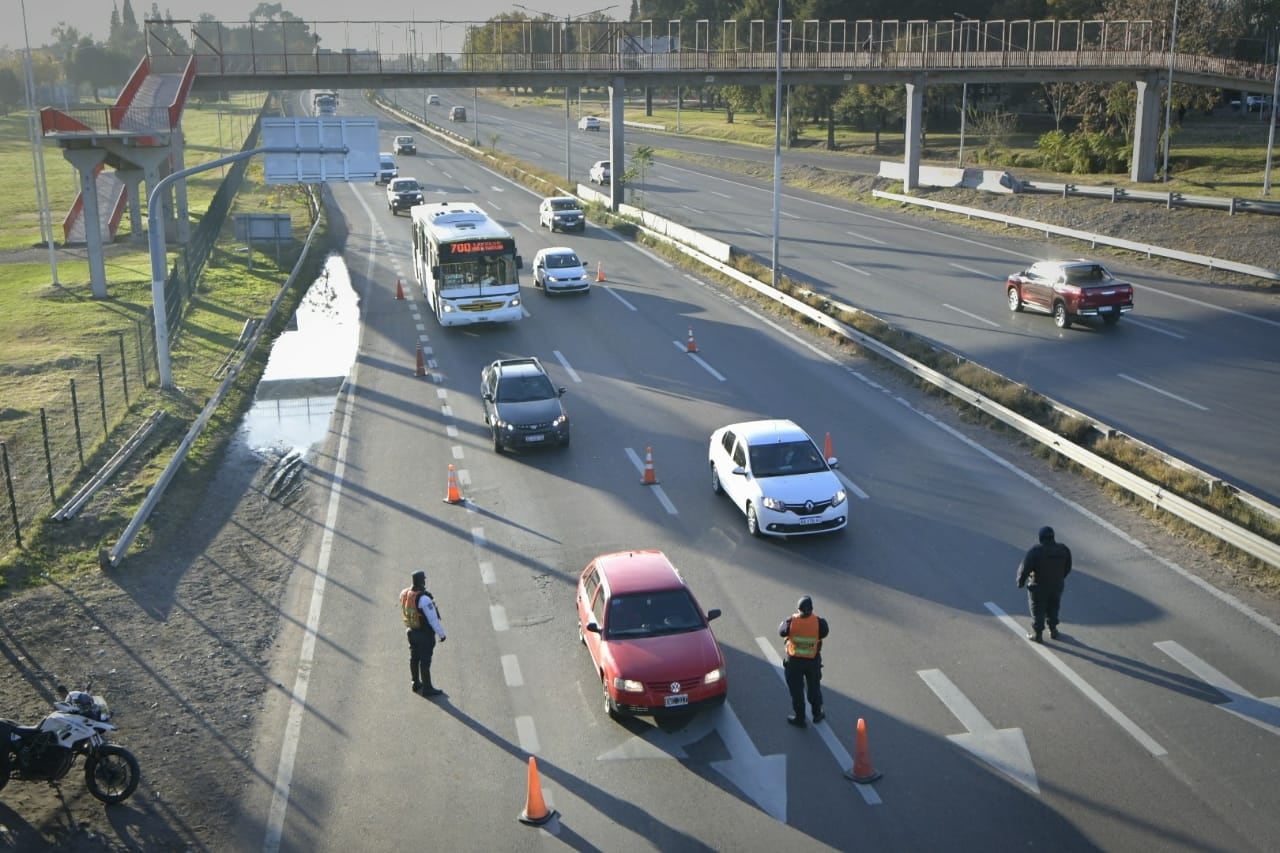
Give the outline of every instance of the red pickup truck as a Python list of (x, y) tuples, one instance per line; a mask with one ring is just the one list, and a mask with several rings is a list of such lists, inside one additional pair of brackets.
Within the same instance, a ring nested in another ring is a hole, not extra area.
[(1066, 261), (1043, 261), (1034, 263), (1030, 268), (1009, 276), (1006, 283), (1007, 302), (1011, 311), (1019, 312), (1025, 308), (1051, 314), (1058, 328), (1067, 329), (1075, 319), (1101, 317), (1107, 325), (1115, 325), (1122, 315), (1133, 309), (1133, 285), (1116, 278), (1102, 264), (1084, 259)]

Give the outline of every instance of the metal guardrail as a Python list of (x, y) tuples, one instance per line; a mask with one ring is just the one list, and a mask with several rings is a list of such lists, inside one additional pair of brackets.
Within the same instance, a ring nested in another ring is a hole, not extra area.
[(1016, 188), (1017, 192), (1059, 195), (1064, 198), (1075, 196), (1108, 199), (1113, 202), (1133, 201), (1163, 203), (1170, 209), (1177, 207), (1209, 208), (1228, 211), (1231, 215), (1240, 212), (1280, 215), (1280, 202), (1229, 197), (1195, 195), (1178, 192), (1164, 192), (1129, 189), (1121, 187), (1095, 186), (1036, 181), (1019, 181)]
[(940, 210), (968, 217), (988, 220), (1025, 228), (1047, 235), (1057, 235), (1073, 238), (1089, 243), (1091, 247), (1104, 245), (1144, 254), (1148, 258), (1157, 256), (1215, 269), (1233, 272), (1273, 281), (1280, 281), (1280, 271), (1240, 263), (1140, 242), (1072, 229), (998, 213), (884, 191), (874, 190), (873, 197)]

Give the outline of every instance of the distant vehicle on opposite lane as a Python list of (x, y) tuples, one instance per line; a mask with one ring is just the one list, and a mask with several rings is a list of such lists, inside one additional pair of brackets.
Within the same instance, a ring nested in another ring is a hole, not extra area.
[(1117, 279), (1103, 264), (1083, 259), (1037, 262), (1027, 269), (1009, 276), (1006, 283), (1006, 299), (1010, 311), (1018, 312), (1025, 308), (1051, 314), (1058, 328), (1068, 329), (1074, 319), (1101, 317), (1107, 325), (1116, 325), (1123, 314), (1133, 310), (1133, 286), (1128, 282)]
[(592, 115), (580, 117), (578, 124), (578, 129), (585, 131), (599, 131), (601, 128), (601, 123), (599, 118)]
[(459, 106), (454, 106), (450, 108), (449, 119), (451, 121), (459, 121), (463, 122), (467, 121), (467, 116), (465, 107)]
[(607, 160), (594, 162), (589, 171), (589, 182), (603, 185), (611, 183), (611, 162)]
[(440, 97), (436, 94), (430, 94), (427, 99), (427, 105), (441, 105), (441, 101)]

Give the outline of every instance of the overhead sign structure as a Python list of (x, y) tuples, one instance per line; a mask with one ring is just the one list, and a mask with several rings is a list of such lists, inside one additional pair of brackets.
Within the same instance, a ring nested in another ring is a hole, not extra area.
[(353, 182), (371, 182), (375, 180), (379, 164), (378, 121), (372, 116), (351, 117), (320, 116), (316, 117), (280, 117), (263, 119), (260, 145), (264, 150), (264, 179), (267, 184)]

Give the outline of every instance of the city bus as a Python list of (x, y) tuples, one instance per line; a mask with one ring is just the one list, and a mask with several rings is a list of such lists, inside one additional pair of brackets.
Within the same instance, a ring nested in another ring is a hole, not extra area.
[(521, 319), (523, 312), (518, 274), (523, 259), (517, 254), (514, 238), (478, 206), (469, 202), (441, 201), (411, 207), (413, 261), (414, 271), (428, 305), (442, 326), (508, 322)]

